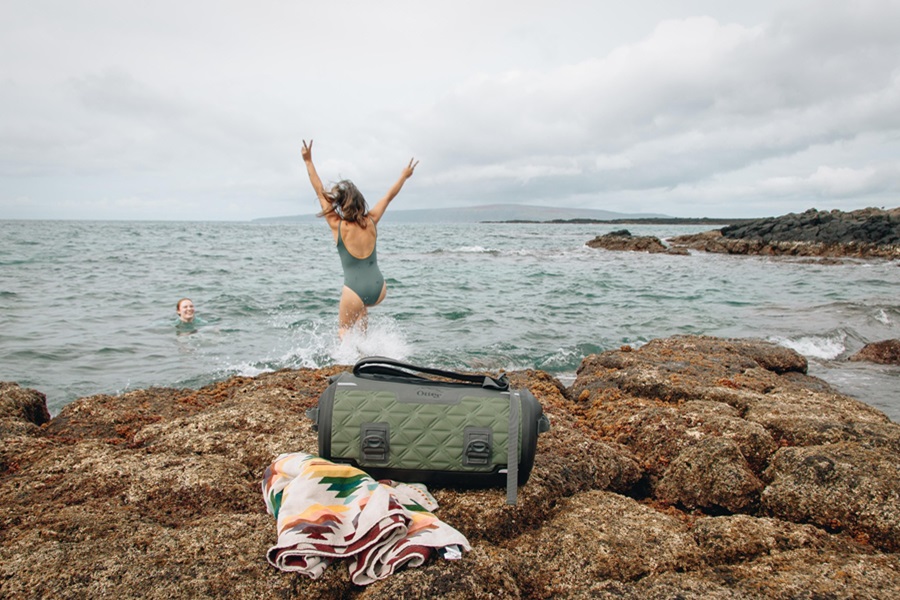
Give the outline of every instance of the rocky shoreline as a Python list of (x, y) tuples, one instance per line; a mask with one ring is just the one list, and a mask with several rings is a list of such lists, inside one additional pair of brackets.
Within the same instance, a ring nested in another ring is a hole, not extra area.
[(340, 367), (277, 371), (252, 378), (237, 377), (197, 390), (155, 388), (114, 396), (99, 395), (76, 400), (51, 420), (42, 394), (11, 383), (0, 383), (0, 594), (5, 598), (472, 598), (900, 598), (900, 427), (877, 410), (806, 374), (806, 360), (794, 351), (759, 340), (682, 336), (652, 341), (639, 349), (625, 347), (586, 358), (569, 388), (541, 370), (509, 373), (514, 384), (531, 389), (554, 424), (540, 439), (533, 474), (514, 507), (504, 504), (504, 490), (432, 489), (441, 506), (435, 514), (465, 534), (474, 548), (459, 561), (434, 560), (363, 588), (352, 585), (346, 569), (332, 565), (319, 580), (278, 571), (267, 564), (264, 553), (276, 539), (274, 519), (266, 514), (260, 491), (263, 470), (280, 452), (316, 452), (316, 437), (305, 414)]
[(620, 250), (644, 251), (653, 253), (688, 254), (689, 249), (712, 253), (832, 258), (863, 258), (900, 259), (900, 208), (888, 209), (868, 208), (850, 212), (809, 210), (800, 214), (793, 213), (779, 217), (754, 220), (700, 233), (677, 236), (667, 240), (668, 245), (653, 236), (633, 236), (626, 230), (612, 232), (587, 242), (590, 247)]

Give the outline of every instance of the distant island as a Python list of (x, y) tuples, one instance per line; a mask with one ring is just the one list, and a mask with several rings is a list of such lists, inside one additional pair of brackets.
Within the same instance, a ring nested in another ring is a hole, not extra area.
[[(621, 213), (603, 210), (508, 204), (493, 204), (476, 206), (430, 209), (415, 209), (409, 210), (393, 209), (386, 214), (386, 222), (398, 224), (415, 223), (469, 223), (492, 222), (549, 222), (553, 220), (593, 222), (598, 222), (622, 219), (631, 220), (658, 219), (672, 219), (666, 214)], [(254, 223), (314, 222), (317, 218), (315, 214), (253, 219)]]
[[(433, 209), (392, 210), (387, 213), (386, 222), (396, 224), (423, 223), (538, 223), (593, 224), (599, 223), (616, 224), (648, 224), (727, 225), (746, 222), (752, 219), (700, 218), (681, 218), (655, 213), (622, 213), (606, 210), (508, 204), (492, 204), (476, 206)], [(252, 220), (258, 223), (314, 223), (317, 219), (315, 213), (290, 216), (259, 218)]]

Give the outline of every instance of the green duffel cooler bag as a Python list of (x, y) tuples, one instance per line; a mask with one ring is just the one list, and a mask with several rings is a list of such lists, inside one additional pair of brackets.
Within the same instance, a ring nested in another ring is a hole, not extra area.
[(534, 463), (538, 434), (549, 430), (550, 424), (534, 396), (526, 389), (511, 389), (505, 374), (495, 377), (459, 373), (411, 365), (382, 357), (366, 357), (357, 362), (352, 371), (335, 375), (319, 399), (318, 405), (307, 412), (318, 430), (319, 456), (334, 462), (349, 463), (375, 478), (463, 487), (506, 486), (508, 503), (516, 503), (517, 486), (527, 482)]

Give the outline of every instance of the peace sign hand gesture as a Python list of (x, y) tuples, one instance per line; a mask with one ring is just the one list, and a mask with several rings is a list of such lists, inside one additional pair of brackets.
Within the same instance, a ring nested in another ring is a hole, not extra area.
[(411, 158), (410, 162), (403, 172), (403, 176), (406, 180), (413, 175), (415, 169), (419, 162), (413, 158)]

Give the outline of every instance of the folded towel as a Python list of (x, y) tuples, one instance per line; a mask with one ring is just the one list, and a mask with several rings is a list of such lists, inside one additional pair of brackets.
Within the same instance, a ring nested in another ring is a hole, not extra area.
[(364, 472), (349, 465), (339, 464), (305, 453), (281, 454), (265, 471), (262, 490), (268, 512), (277, 519), (278, 542), (266, 552), (268, 561), (280, 570), (302, 572), (313, 578), (318, 578), (335, 558), (351, 557), (350, 569), (351, 579), (356, 585), (365, 585), (388, 576), (401, 566), (420, 566), (438, 549), (446, 558), (461, 556), (462, 550), (471, 550), (467, 540), (460, 532), (439, 520), (431, 513), (439, 505), (423, 485), (376, 481)]

